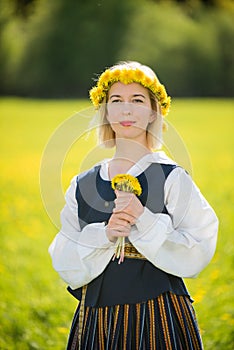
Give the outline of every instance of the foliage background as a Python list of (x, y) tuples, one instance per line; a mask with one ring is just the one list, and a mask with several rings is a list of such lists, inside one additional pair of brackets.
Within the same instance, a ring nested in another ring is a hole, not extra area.
[(233, 96), (234, 64), (233, 40), (234, 36), (234, 3), (230, 0), (211, 0), (207, 1), (195, 0), (174, 1), (138, 0), (68, 0), (58, 0), (51, 2), (44, 0), (0, 0), (0, 93), (27, 96), (52, 97), (85, 97), (95, 77), (94, 73), (100, 73), (105, 67), (113, 64), (120, 60), (138, 60), (151, 66), (159, 75), (173, 96)]

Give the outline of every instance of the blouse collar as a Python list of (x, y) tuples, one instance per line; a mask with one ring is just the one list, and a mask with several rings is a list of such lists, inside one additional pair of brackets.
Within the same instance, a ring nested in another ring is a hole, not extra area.
[[(127, 173), (135, 177), (142, 173), (149, 165), (150, 164), (154, 163), (165, 164), (178, 164), (170, 158), (162, 151), (156, 151), (158, 152), (151, 153), (144, 156), (135, 164), (131, 167)], [(100, 163), (101, 167), (100, 172), (100, 176), (105, 180), (109, 181), (108, 169), (109, 165), (110, 159), (105, 159)]]

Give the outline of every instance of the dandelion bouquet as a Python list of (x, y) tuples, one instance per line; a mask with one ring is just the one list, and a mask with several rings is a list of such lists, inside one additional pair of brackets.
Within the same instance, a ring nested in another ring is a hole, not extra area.
[[(131, 175), (125, 174), (118, 174), (120, 175), (117, 175), (112, 179), (111, 184), (113, 189), (126, 192), (133, 193), (139, 196), (142, 192), (142, 189), (138, 179)], [(117, 245), (114, 257), (113, 259), (115, 259), (115, 257), (119, 258), (119, 263), (123, 262), (124, 258), (125, 237), (119, 237), (117, 241)]]

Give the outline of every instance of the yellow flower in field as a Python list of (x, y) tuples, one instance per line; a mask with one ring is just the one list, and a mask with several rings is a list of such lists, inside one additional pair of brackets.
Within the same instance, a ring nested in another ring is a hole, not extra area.
[(194, 294), (194, 297), (195, 303), (198, 303), (202, 301), (206, 293), (205, 288), (204, 290), (201, 286), (198, 291), (196, 291), (198, 292)]
[(67, 334), (68, 332), (68, 328), (64, 327), (57, 327), (57, 331), (62, 334)]
[[(132, 193), (136, 194), (136, 195), (140, 196), (142, 192), (142, 189), (138, 179), (131, 175), (127, 174), (118, 174), (112, 179), (111, 183), (112, 189)], [(117, 245), (115, 254), (113, 259), (115, 259), (115, 257), (120, 258), (119, 263), (123, 262), (124, 258), (125, 237), (119, 237), (117, 241)]]
[(233, 326), (234, 325), (234, 321), (233, 316), (231, 313), (225, 313), (221, 315), (221, 319), (224, 321), (225, 321), (231, 326)]
[(220, 270), (218, 269), (214, 269), (211, 274), (210, 276), (211, 280), (216, 280), (220, 275)]

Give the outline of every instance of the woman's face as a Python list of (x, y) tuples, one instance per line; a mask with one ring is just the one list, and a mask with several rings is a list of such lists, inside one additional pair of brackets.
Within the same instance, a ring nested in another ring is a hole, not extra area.
[(138, 83), (131, 83), (126, 85), (120, 82), (116, 82), (111, 87), (109, 91), (107, 105), (107, 118), (117, 138), (123, 138), (130, 139), (145, 144), (146, 142), (146, 131), (147, 127), (155, 118), (155, 113), (152, 111), (151, 102), (148, 90)]

